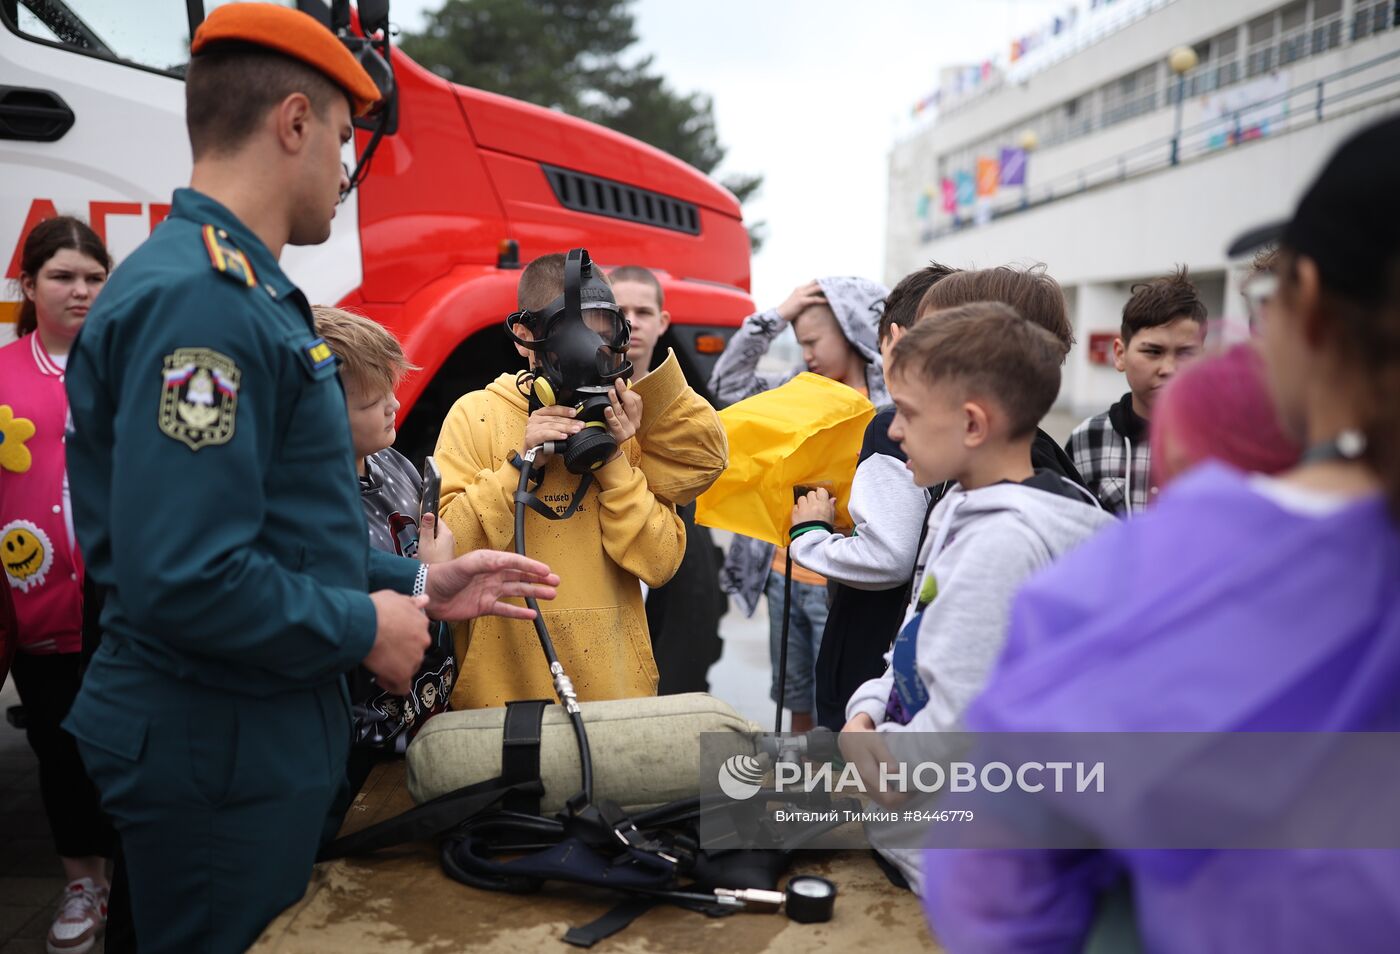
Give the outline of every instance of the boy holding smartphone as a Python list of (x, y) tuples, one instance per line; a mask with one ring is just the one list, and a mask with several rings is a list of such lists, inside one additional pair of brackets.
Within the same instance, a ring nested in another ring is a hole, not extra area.
[[(420, 512), (420, 501), (436, 509), (436, 499), (411, 463), (390, 446), (396, 437), (395, 417), (399, 407), (393, 391), (406, 372), (413, 370), (394, 336), (374, 320), (336, 308), (314, 306), (315, 329), (338, 358), (370, 543), (374, 548), (431, 563), (448, 561), (453, 557), (454, 539), (448, 527), (437, 525), (436, 512)], [(353, 798), (377, 760), (403, 752), (412, 736), (426, 719), (446, 709), (456, 675), (447, 626), (434, 624), (432, 642), (407, 697), (385, 691), (362, 666), (348, 674), (354, 717), (354, 744), (346, 767)]]

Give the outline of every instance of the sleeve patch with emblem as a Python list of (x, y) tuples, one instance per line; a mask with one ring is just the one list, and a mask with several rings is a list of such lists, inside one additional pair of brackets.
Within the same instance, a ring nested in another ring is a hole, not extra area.
[(165, 356), (162, 372), (162, 391), (158, 414), (158, 426), (163, 433), (196, 451), (204, 447), (227, 443), (234, 435), (238, 394), (241, 372), (232, 359), (218, 352), (203, 348), (183, 348)]

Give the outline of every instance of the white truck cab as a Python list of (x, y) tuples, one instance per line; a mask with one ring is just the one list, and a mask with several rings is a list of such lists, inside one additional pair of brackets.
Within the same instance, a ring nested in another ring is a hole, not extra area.
[[(13, 339), (20, 292), (17, 280), (23, 239), (34, 224), (56, 214), (74, 214), (89, 222), (118, 262), (142, 242), (168, 212), (172, 190), (188, 183), (192, 162), (184, 122), (184, 73), (192, 34), (207, 13), (227, 0), (0, 0), (0, 261), (6, 266), (0, 286), (0, 346)], [(336, 214), (331, 241), (317, 247), (288, 249), (282, 264), (313, 301), (336, 302), (359, 285), (362, 276), (356, 201), (346, 201)], [(284, 0), (283, 4), (327, 17), (329, 8), (321, 0)], [(353, 164), (353, 145), (347, 147), (347, 159)]]

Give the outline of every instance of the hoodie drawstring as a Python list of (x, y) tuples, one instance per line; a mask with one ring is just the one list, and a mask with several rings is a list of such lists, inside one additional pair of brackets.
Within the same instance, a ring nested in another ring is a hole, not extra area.
[(941, 520), (929, 553), (929, 561), (936, 557), (944, 546), (952, 525), (955, 512), (958, 508), (967, 498), (966, 493), (959, 493), (950, 500), (944, 516)]
[(952, 526), (955, 513), (961, 503), (967, 499), (967, 493), (958, 493), (946, 498), (948, 505), (944, 515), (941, 520), (931, 545), (917, 569), (915, 575), (916, 587), (912, 595), (915, 606), (922, 602), (921, 596), (926, 568), (934, 561), (944, 546)]

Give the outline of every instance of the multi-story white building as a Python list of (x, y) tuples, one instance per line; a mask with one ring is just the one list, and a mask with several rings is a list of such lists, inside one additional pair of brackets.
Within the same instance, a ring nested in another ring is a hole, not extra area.
[[(1353, 130), (1400, 109), (1400, 2), (1389, 0), (1122, 0), (1082, 12), (1073, 25), (1006, 70), (982, 70), (976, 90), (943, 97), (936, 120), (894, 147), (890, 160), (885, 279), (890, 283), (932, 259), (961, 266), (1043, 262), (1064, 287), (1079, 342), (1067, 363), (1059, 407), (1078, 415), (1100, 411), (1125, 390), (1121, 375), (1094, 357), (1116, 332), (1131, 285), (1185, 263), (1200, 288), (1213, 318), (1212, 333), (1227, 339), (1244, 336), (1244, 306), (1238, 292), (1248, 264), (1228, 261), (1225, 247), (1242, 228), (1285, 216), (1331, 151)], [(976, 169), (978, 157), (997, 157), (1003, 148), (1028, 148), (1027, 179), (950, 213), (943, 207), (943, 181)]]

